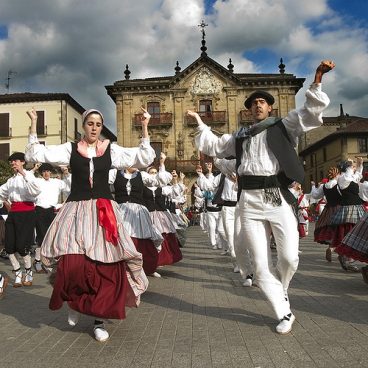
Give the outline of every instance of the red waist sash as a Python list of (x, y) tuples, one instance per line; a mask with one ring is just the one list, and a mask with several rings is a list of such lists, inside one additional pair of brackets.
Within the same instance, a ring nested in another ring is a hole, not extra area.
[(35, 206), (33, 202), (29, 202), (25, 201), (26, 202), (13, 202), (11, 205), (10, 212), (22, 212), (33, 211), (35, 208)]

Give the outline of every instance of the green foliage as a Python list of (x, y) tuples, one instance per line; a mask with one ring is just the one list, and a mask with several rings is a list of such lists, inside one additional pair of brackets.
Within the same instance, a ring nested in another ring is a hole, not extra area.
[(8, 162), (9, 161), (6, 161), (0, 160), (0, 185), (4, 184), (13, 174), (13, 171), (10, 166)]

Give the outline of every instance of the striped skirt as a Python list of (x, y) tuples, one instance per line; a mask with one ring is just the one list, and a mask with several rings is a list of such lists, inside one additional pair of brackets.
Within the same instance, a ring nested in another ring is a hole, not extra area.
[(153, 225), (150, 215), (150, 213), (146, 207), (142, 205), (134, 203), (122, 203), (119, 204), (121, 216), (123, 221), (124, 225), (126, 231), (131, 237), (139, 239), (151, 239), (158, 249), (161, 245), (163, 238), (160, 232), (155, 225)]
[(88, 200), (84, 201), (79, 201), (67, 202), (60, 210), (48, 230), (41, 247), (42, 262), (47, 266), (54, 263), (65, 255), (76, 254), (83, 255), (93, 262), (108, 264), (124, 262), (126, 275), (130, 286), (127, 292), (127, 305), (138, 305), (140, 300), (140, 295), (148, 288), (148, 281), (142, 267), (142, 256), (136, 249), (131, 238), (125, 229), (120, 213), (119, 207), (116, 202), (111, 201), (112, 207), (116, 218), (118, 234), (118, 242), (116, 246), (105, 239), (104, 228), (99, 225), (98, 215), (96, 203), (97, 200)]
[(153, 211), (149, 213), (153, 224), (157, 227), (158, 231), (162, 234), (167, 233), (174, 233), (176, 232), (175, 225), (173, 222), (171, 215), (168, 211)]
[(366, 213), (360, 221), (354, 227), (344, 238), (341, 245), (335, 249), (338, 254), (350, 257), (356, 260), (368, 263), (368, 213)]

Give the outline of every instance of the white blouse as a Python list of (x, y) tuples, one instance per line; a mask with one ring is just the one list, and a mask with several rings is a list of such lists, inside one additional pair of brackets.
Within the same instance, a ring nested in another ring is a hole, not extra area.
[[(145, 168), (151, 164), (156, 156), (154, 149), (150, 146), (150, 142), (149, 138), (142, 138), (139, 147), (128, 148), (122, 147), (114, 143), (110, 144), (112, 167), (120, 170), (128, 167)], [(37, 135), (29, 135), (29, 142), (25, 151), (26, 162), (44, 162), (56, 165), (68, 165), (70, 161), (72, 149), (71, 143), (69, 142), (59, 145), (54, 145), (46, 146), (39, 144)], [(87, 153), (90, 160), (90, 177), (93, 177), (94, 168), (92, 158), (97, 156), (95, 148), (88, 148)]]

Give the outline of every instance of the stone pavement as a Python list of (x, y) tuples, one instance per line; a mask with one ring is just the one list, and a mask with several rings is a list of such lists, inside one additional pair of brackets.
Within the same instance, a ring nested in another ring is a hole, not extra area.
[[(339, 266), (335, 254), (332, 264), (324, 261), (324, 246), (315, 245), (310, 237), (301, 241), (300, 267), (293, 280), (289, 295), (296, 319), (292, 333), (286, 336), (277, 335), (274, 331), (276, 323), (271, 309), (257, 287), (247, 288), (242, 286), (238, 274), (233, 273), (228, 257), (219, 255), (220, 251), (209, 249), (206, 235), (196, 226), (188, 229), (188, 242), (183, 250), (184, 258), (179, 264), (161, 269), (162, 279), (150, 278), (150, 285), (138, 309), (129, 309), (126, 321), (112, 321), (107, 325), (111, 338), (105, 343), (97, 343), (92, 336), (92, 318), (83, 316), (77, 326), (72, 328), (67, 325), (67, 308), (54, 312), (48, 311), (48, 302), (51, 290), (45, 275), (36, 275), (33, 287), (16, 289), (9, 285), (6, 295), (0, 302), (0, 367), (77, 367), (184, 368), (233, 367), (242, 368), (297, 367), (368, 367), (368, 285), (364, 283), (360, 274), (343, 272)], [(10, 274), (9, 262), (1, 260), (0, 270)]]

